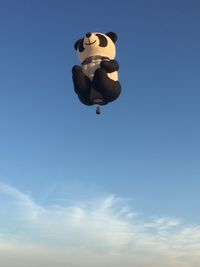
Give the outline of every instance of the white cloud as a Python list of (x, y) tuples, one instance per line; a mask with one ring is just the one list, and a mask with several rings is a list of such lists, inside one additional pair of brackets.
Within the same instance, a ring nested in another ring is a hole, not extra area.
[(200, 226), (186, 225), (177, 218), (155, 217), (147, 219), (141, 219), (123, 200), (112, 195), (99, 199), (95, 199), (64, 205), (46, 206), (37, 204), (31, 197), (8, 185), (0, 183), (0, 266), (9, 267), (28, 267), (51, 267), (55, 266), (60, 267), (68, 266), (77, 267), (91, 266), (96, 267), (104, 266), (109, 267), (114, 266), (135, 267), (155, 267), (159, 266), (166, 267), (195, 267), (199, 266), (200, 258)]
[(8, 196), (12, 199), (16, 201), (16, 203), (18, 203), (20, 207), (26, 210), (26, 215), (29, 215), (31, 219), (36, 219), (37, 215), (42, 211), (42, 207), (38, 206), (29, 196), (21, 192), (15, 188), (3, 183), (0, 183), (0, 193), (4, 194)]

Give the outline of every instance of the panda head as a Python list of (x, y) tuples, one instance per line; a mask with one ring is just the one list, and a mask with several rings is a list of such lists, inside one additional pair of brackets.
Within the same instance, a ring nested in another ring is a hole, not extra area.
[(114, 59), (116, 54), (115, 43), (117, 40), (117, 34), (113, 32), (109, 32), (105, 34), (97, 32), (92, 33), (88, 32), (89, 33), (86, 33), (85, 37), (75, 42), (74, 47), (77, 52), (79, 58), (82, 63), (86, 58), (93, 56), (97, 56), (107, 57), (110, 59)]

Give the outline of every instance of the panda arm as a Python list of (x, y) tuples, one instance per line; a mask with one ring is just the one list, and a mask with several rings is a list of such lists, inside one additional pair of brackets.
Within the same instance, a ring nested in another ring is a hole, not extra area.
[(115, 60), (108, 60), (110, 61), (103, 60), (100, 65), (101, 67), (105, 69), (108, 73), (111, 73), (115, 71), (118, 71), (119, 67), (119, 65), (117, 61)]

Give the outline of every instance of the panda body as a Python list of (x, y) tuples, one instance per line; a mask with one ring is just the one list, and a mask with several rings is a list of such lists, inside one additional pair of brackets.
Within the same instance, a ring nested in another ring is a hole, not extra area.
[(74, 46), (77, 52), (79, 58), (81, 62), (81, 66), (74, 66), (72, 70), (74, 87), (75, 91), (78, 95), (81, 102), (87, 105), (92, 105), (98, 103), (103, 105), (115, 100), (120, 94), (121, 90), (121, 86), (118, 80), (118, 71), (119, 65), (115, 59), (116, 51), (115, 47), (115, 43), (117, 39), (117, 35), (112, 32), (105, 34), (97, 32), (93, 33), (86, 33), (85, 37), (75, 42)]
[[(92, 60), (91, 58), (91, 62), (87, 63), (82, 65), (83, 72), (91, 81), (93, 80), (95, 71), (99, 68), (100, 68), (100, 65), (102, 60), (101, 58), (95, 59), (95, 56)], [(109, 73), (107, 73), (108, 77), (113, 80), (116, 81), (118, 80), (118, 73), (116, 70), (115, 72)], [(107, 61), (110, 59), (104, 59), (103, 60)]]

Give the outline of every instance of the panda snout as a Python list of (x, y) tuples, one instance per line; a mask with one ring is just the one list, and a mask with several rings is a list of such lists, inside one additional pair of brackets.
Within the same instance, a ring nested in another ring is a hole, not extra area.
[(84, 45), (89, 46), (94, 44), (94, 42), (95, 44), (97, 40), (96, 35), (90, 32), (87, 32), (84, 39)]
[(86, 35), (87, 38), (90, 38), (92, 34), (89, 32), (87, 32)]

